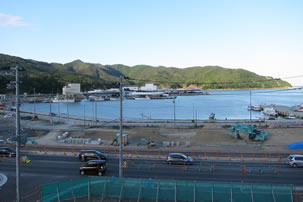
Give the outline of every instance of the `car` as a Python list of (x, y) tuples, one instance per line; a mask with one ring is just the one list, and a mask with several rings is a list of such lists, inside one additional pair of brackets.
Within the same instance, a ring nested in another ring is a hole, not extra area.
[(5, 116), (4, 114), (4, 118), (10, 118), (14, 115), (10, 114), (6, 114)]
[(94, 175), (103, 176), (105, 174), (106, 168), (106, 161), (104, 160), (91, 160), (87, 162), (86, 163), (86, 164), (81, 167), (80, 168), (80, 175)]
[(287, 159), (287, 163), (289, 166), (294, 168), (303, 166), (303, 155), (295, 154), (297, 155), (290, 155)]
[(51, 112), (50, 114), (49, 112), (49, 116), (56, 116), (56, 113)]
[(0, 156), (3, 157), (15, 157), (16, 155), (16, 150), (12, 148), (8, 147), (0, 147)]
[(169, 154), (168, 155), (166, 161), (169, 164), (193, 164), (194, 161), (193, 161), (192, 157), (184, 155), (185, 154), (179, 153), (171, 153)]
[(285, 119), (296, 119), (296, 116), (292, 114), (288, 115), (290, 116), (285, 117)]
[(97, 160), (107, 160), (108, 156), (105, 154), (99, 151), (95, 150), (80, 150), (79, 156), (78, 156), (80, 161)]

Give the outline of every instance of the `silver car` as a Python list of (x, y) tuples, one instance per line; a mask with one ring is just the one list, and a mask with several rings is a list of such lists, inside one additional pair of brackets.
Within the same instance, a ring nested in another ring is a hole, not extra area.
[(289, 166), (294, 168), (303, 166), (303, 155), (290, 155), (287, 159), (287, 163)]
[(172, 153), (168, 154), (166, 161), (169, 164), (193, 164), (193, 160), (192, 157), (184, 155), (185, 154), (177, 153)]

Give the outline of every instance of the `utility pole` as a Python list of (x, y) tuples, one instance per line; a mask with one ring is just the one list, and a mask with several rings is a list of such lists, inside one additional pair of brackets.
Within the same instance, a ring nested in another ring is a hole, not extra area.
[(58, 119), (59, 125), (61, 120), (60, 117), (61, 117), (60, 112), (60, 103), (58, 101), (58, 109), (59, 121)]
[(35, 87), (34, 90), (34, 119), (36, 115), (36, 94), (35, 96), (36, 92), (35, 94)]
[(98, 111), (97, 107), (98, 103), (96, 100), (95, 107), (95, 111), (96, 123), (96, 127), (98, 124)]
[(96, 101), (92, 100), (92, 127), (94, 125), (95, 115), (94, 106), (94, 102)]
[(195, 121), (195, 104), (193, 104), (193, 121)]
[(122, 115), (123, 109), (122, 110), (123, 104), (122, 106), (123, 98), (123, 87), (122, 89), (123, 82), (123, 78), (124, 77), (120, 76), (120, 138), (119, 136), (120, 140), (120, 149), (119, 153), (120, 151), (119, 166), (119, 177), (122, 178), (123, 176), (122, 161), (123, 163), (123, 146), (122, 148), (123, 142), (123, 113)]
[(84, 120), (83, 118), (84, 122), (84, 129), (85, 127), (85, 123), (86, 119), (85, 121), (86, 117), (85, 119), (86, 114), (85, 109), (85, 103), (84, 105)]
[(53, 116), (52, 111), (51, 102), (51, 98), (49, 103), (50, 105), (49, 104), (50, 108), (50, 114), (49, 112), (50, 118), (50, 124), (53, 124), (52, 117)]
[(19, 80), (19, 71), (20, 71), (24, 70), (18, 66), (15, 67), (10, 69), (15, 70), (16, 70), (16, 81), (12, 83), (15, 83), (16, 93), (16, 201), (19, 202), (21, 201), (20, 182), (20, 109), (19, 88), (19, 84), (21, 83)]
[(250, 123), (252, 120), (252, 111), (251, 98), (251, 94), (252, 94), (250, 90)]
[(174, 125), (176, 125), (176, 117), (175, 104), (175, 99), (173, 100), (174, 108)]
[(67, 118), (68, 128), (69, 126), (69, 103), (67, 101), (66, 105), (67, 109)]

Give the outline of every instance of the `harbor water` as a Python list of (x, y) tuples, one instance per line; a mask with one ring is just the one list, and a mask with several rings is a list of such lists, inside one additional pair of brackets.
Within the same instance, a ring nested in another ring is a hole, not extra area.
[[(125, 120), (148, 119), (160, 119), (193, 120), (204, 120), (208, 119), (210, 114), (215, 112), (215, 118), (219, 120), (230, 119), (250, 119), (250, 112), (246, 108), (251, 104), (264, 104), (269, 105), (271, 104), (289, 106), (289, 107), (303, 103), (303, 90), (299, 89), (295, 90), (291, 89), (270, 89), (266, 90), (224, 90), (208, 91), (209, 95), (193, 96), (178, 96), (175, 100), (171, 99), (151, 100), (123, 100), (123, 117)], [(78, 102), (74, 103), (51, 103), (21, 104), (21, 110), (29, 112), (49, 114), (50, 112), (59, 115), (75, 116), (82, 119), (101, 119), (112, 120), (119, 119), (120, 115), (120, 103), (118, 99), (117, 101)], [(261, 113), (252, 111), (252, 119), (257, 119), (261, 117)]]

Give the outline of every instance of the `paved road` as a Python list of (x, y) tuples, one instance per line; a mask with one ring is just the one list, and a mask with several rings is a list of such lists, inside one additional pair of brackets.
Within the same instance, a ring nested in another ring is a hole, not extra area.
[[(240, 182), (249, 183), (291, 184), (303, 186), (303, 168), (290, 168), (283, 163), (278, 163), (250, 162), (250, 163), (214, 161), (198, 161), (193, 165), (186, 166), (182, 165), (168, 165), (162, 160), (128, 159), (128, 167), (124, 169), (124, 177), (164, 179), (186, 180), (205, 181)], [(79, 175), (79, 167), (84, 163), (79, 161), (76, 157), (62, 156), (33, 155), (28, 157), (33, 161), (29, 164), (22, 164), (21, 171), (21, 190), (23, 201), (33, 201), (39, 198), (39, 186), (45, 184), (84, 177)], [(0, 159), (0, 172), (4, 174), (8, 177), (7, 183), (0, 188), (1, 202), (11, 201), (15, 199), (15, 158), (8, 158), (4, 160)], [(114, 158), (107, 161), (107, 176), (118, 176), (118, 159)]]

